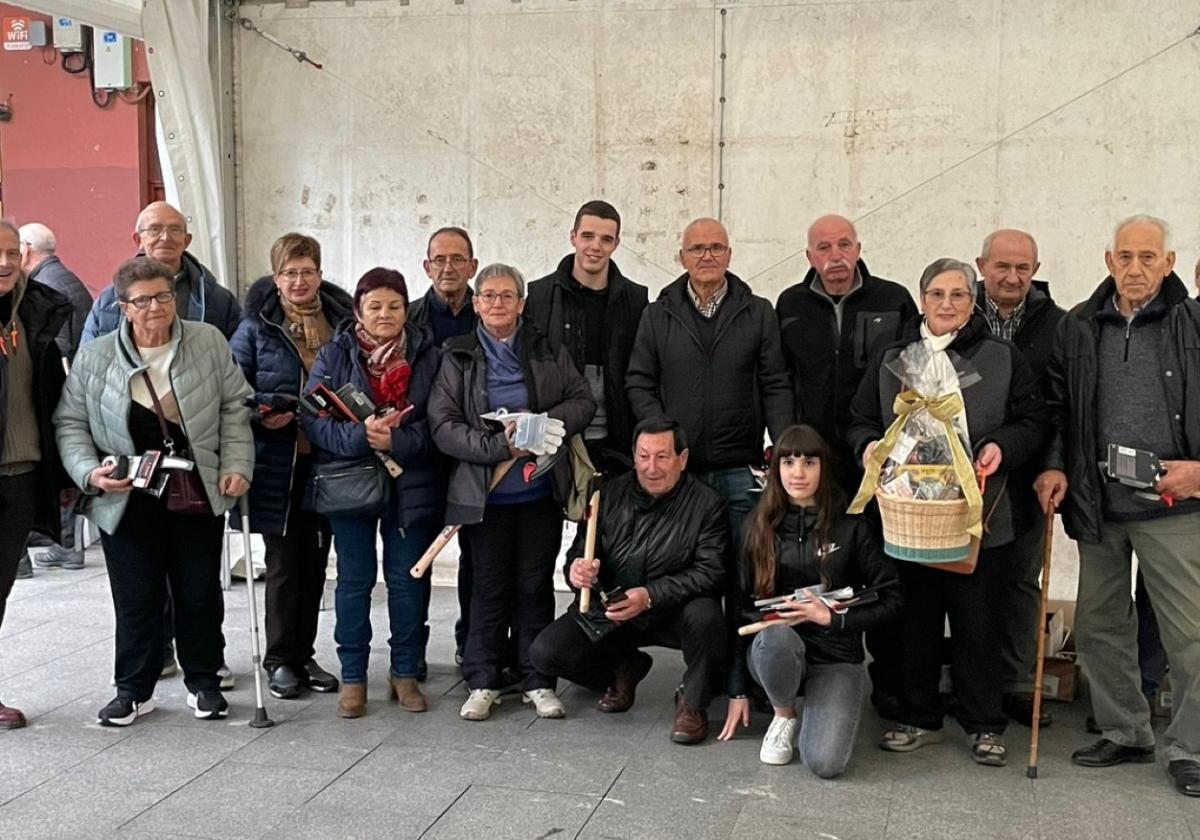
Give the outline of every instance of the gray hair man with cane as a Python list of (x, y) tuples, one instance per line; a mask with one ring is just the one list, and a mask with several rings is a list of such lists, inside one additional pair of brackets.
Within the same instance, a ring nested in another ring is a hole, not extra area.
[(1144, 580), (1155, 607), (1178, 699), (1173, 720), (1164, 733), (1167, 770), (1180, 794), (1200, 797), (1200, 610), (1200, 589), (1195, 576), (1195, 548), (1200, 535), (1200, 431), (1200, 306), (1176, 274), (1166, 222), (1149, 216), (1135, 216), (1118, 223), (1105, 259), (1109, 273), (1089, 299), (1073, 308), (1061, 322), (1049, 370), (1048, 410), (1056, 432), (1036, 487), (1043, 510), (1061, 505), (1065, 529), (1078, 543), (1081, 558), (1076, 627), (1081, 664), (1090, 684), (1095, 718), (1103, 737), (1071, 754), (1073, 763), (1086, 767), (1107, 767), (1126, 762), (1152, 763), (1156, 756), (1148, 704), (1140, 689), (1134, 605), (1130, 593), (1131, 554), (1136, 551)]

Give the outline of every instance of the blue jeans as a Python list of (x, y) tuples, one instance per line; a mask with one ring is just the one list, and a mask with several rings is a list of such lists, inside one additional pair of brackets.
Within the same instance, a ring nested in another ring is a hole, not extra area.
[(781, 708), (793, 707), (802, 685), (805, 698), (798, 750), (804, 763), (816, 776), (832, 779), (846, 770), (852, 751), (867, 683), (865, 666), (861, 663), (841, 663), (819, 664), (806, 662), (804, 639), (790, 627), (776, 625), (759, 632), (751, 645), (747, 663), (751, 676), (764, 688), (772, 705)]
[(425, 626), (431, 593), (429, 575), (416, 579), (410, 575), (410, 570), (434, 538), (439, 527), (433, 519), (420, 521), (400, 530), (398, 513), (393, 500), (384, 516), (329, 516), (335, 540), (338, 576), (335, 599), (336, 622), (335, 639), (344, 683), (366, 682), (372, 630), (370, 619), (371, 597), (377, 578), (376, 534), (383, 537), (383, 572), (386, 585), (390, 631), (390, 674), (395, 677), (417, 677), (418, 661), (424, 660), (427, 635)]
[[(757, 502), (758, 494), (751, 495), (750, 491), (757, 488), (757, 484), (748, 467), (738, 467), (696, 473), (695, 476), (709, 485), (726, 501), (729, 527), (729, 558), (741, 557), (741, 530), (744, 521)], [(736, 567), (736, 563), (732, 560), (727, 572)]]

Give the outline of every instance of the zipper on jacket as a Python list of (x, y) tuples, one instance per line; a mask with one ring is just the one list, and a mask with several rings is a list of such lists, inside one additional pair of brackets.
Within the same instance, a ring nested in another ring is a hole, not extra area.
[(1124, 339), (1124, 362), (1129, 362), (1129, 349), (1131, 334), (1132, 322), (1132, 318), (1126, 320), (1126, 323)]

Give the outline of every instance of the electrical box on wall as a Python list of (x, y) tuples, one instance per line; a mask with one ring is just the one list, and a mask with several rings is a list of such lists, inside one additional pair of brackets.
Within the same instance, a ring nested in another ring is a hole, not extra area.
[(83, 25), (78, 21), (69, 17), (54, 15), (53, 20), (53, 45), (59, 52), (81, 52), (83, 48)]
[(93, 35), (94, 88), (99, 89), (111, 89), (122, 90), (132, 87), (132, 48), (131, 39), (119, 33), (110, 30), (96, 29)]

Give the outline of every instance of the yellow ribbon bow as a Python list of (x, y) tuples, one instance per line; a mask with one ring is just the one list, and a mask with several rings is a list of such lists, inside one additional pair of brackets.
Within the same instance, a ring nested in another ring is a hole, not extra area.
[(943, 425), (952, 456), (952, 468), (968, 505), (968, 534), (982, 539), (982, 498), (971, 462), (952, 423), (953, 418), (964, 409), (961, 394), (953, 393), (928, 399), (912, 389), (898, 393), (893, 404), (893, 412), (897, 415), (880, 442), (874, 447), (867, 463), (862, 481), (848, 512), (861, 513), (874, 494), (883, 465), (896, 445), (908, 414), (923, 409)]

